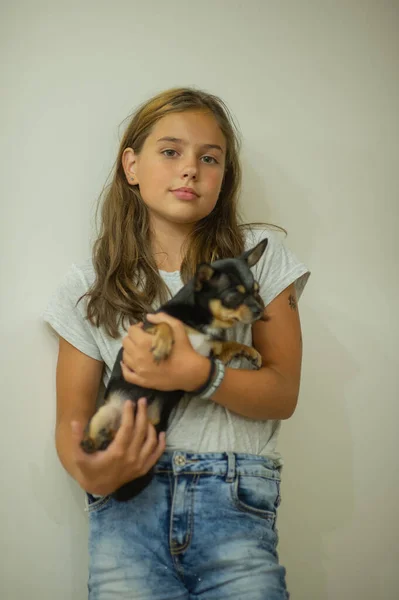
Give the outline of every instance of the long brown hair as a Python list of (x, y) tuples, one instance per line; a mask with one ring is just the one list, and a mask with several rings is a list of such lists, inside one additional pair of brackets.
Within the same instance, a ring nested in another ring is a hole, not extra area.
[(93, 325), (104, 327), (108, 334), (114, 338), (120, 337), (119, 327), (141, 320), (155, 302), (164, 303), (168, 298), (169, 290), (160, 275), (151, 248), (151, 236), (149, 214), (138, 187), (128, 183), (122, 165), (122, 156), (125, 149), (131, 147), (138, 155), (154, 125), (168, 113), (198, 110), (212, 113), (225, 137), (227, 146), (225, 172), (221, 190), (217, 203), (211, 213), (196, 223), (186, 243), (184, 257), (181, 267), (181, 277), (185, 284), (193, 275), (199, 262), (210, 262), (216, 259), (237, 256), (244, 250), (244, 225), (239, 223), (240, 219), (237, 205), (241, 182), (241, 169), (239, 159), (240, 137), (233, 118), (228, 108), (221, 99), (208, 93), (190, 88), (174, 88), (161, 93), (141, 105), (131, 118), (120, 144), (111, 182), (100, 195), (99, 203), (103, 197), (99, 235), (93, 246), (93, 264), (96, 275), (95, 282), (84, 296), (88, 296), (87, 317)]

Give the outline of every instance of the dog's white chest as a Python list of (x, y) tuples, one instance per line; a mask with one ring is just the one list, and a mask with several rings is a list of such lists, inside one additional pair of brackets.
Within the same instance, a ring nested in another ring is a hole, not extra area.
[(209, 356), (211, 349), (211, 345), (206, 335), (201, 333), (189, 333), (188, 336), (191, 344), (196, 351), (203, 356)]

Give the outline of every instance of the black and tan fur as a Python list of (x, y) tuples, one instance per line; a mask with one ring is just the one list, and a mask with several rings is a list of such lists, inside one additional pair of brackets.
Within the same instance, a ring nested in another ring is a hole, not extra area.
[[(250, 269), (258, 262), (267, 247), (267, 237), (251, 250), (245, 252), (238, 258), (218, 260), (209, 265), (205, 263), (198, 266), (195, 276), (170, 300), (159, 308), (157, 312), (164, 312), (178, 319), (183, 323), (192, 344), (200, 354), (217, 357), (226, 364), (234, 358), (241, 355), (249, 359), (258, 369), (261, 365), (261, 357), (255, 349), (233, 341), (225, 341), (225, 331), (239, 323), (250, 324), (259, 319), (265, 319), (264, 304), (259, 294), (259, 287)], [(123, 347), (118, 354), (104, 397), (104, 403), (93, 416), (87, 425), (81, 447), (88, 453), (106, 449), (113, 439), (120, 425), (123, 403), (129, 398), (134, 404), (143, 396), (147, 398), (148, 416), (158, 432), (166, 430), (170, 413), (185, 393), (180, 390), (167, 392), (150, 389), (131, 384), (124, 380), (120, 364), (123, 353)], [(155, 362), (159, 363), (170, 355), (174, 343), (172, 329), (165, 323), (155, 325), (145, 321), (143, 328), (155, 338), (151, 349)], [(124, 501), (136, 495), (149, 484), (153, 475), (151, 470), (148, 474), (124, 485), (115, 492), (114, 496), (117, 500)]]

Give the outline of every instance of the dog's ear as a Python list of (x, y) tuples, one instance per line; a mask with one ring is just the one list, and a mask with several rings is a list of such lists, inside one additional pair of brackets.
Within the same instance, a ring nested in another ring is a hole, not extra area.
[(209, 264), (205, 263), (200, 263), (202, 264), (198, 265), (194, 279), (194, 287), (195, 291), (200, 291), (202, 288), (204, 283), (210, 280), (214, 274), (214, 270)]
[(260, 242), (252, 249), (245, 252), (240, 257), (245, 260), (250, 268), (254, 266), (259, 260), (263, 254), (267, 246), (268, 242), (268, 238), (265, 238)]

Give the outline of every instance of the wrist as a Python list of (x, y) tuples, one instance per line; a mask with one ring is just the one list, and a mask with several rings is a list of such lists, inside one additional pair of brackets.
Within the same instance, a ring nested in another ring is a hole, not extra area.
[(189, 392), (193, 392), (203, 386), (207, 380), (209, 376), (211, 368), (211, 363), (210, 359), (201, 355), (197, 355), (194, 360), (191, 368), (187, 368), (187, 374), (190, 376), (184, 389), (184, 391)]
[(211, 367), (208, 376), (207, 380), (198, 388), (194, 389), (192, 393), (196, 396), (200, 396), (205, 399), (211, 399), (218, 389), (222, 383), (224, 378), (225, 372), (225, 364), (219, 359), (212, 358), (209, 359)]
[(115, 491), (119, 486), (119, 485), (108, 480), (100, 480), (100, 478), (94, 482), (91, 480), (84, 477), (77, 480), (78, 483), (82, 489), (92, 495), (105, 496), (109, 495)]

